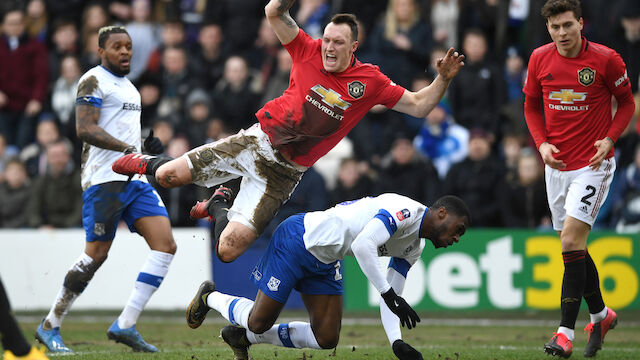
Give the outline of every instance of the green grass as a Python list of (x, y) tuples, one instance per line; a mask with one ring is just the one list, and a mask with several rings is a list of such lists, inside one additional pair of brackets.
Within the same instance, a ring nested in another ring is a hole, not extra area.
[[(190, 329), (176, 313), (166, 314), (143, 314), (137, 326), (147, 341), (157, 346), (161, 351), (156, 354), (133, 353), (126, 346), (109, 341), (106, 336), (106, 331), (115, 315), (104, 316), (100, 315), (94, 318), (79, 317), (72, 314), (64, 323), (62, 333), (67, 345), (76, 351), (75, 356), (50, 356), (54, 358), (74, 360), (87, 359), (185, 359), (194, 360), (217, 359), (233, 359), (232, 353), (218, 335), (221, 328), (226, 324), (212, 313), (202, 326), (195, 330)], [(509, 360), (546, 359), (541, 346), (548, 340), (555, 328), (549, 321), (535, 321), (529, 326), (513, 325), (509, 322), (482, 327), (476, 323), (456, 325), (428, 314), (422, 314), (423, 321), (416, 329), (403, 331), (405, 341), (421, 351), (425, 359), (452, 360)], [(339, 345), (336, 350), (308, 350), (290, 349), (263, 344), (252, 346), (249, 353), (256, 359), (275, 359), (279, 360), (298, 359), (395, 359), (379, 320), (369, 314), (362, 324), (350, 317), (343, 326)], [(608, 334), (603, 350), (598, 353), (597, 360), (640, 359), (640, 323), (635, 319), (628, 319), (625, 325), (625, 318), (621, 316), (620, 326)], [(587, 336), (581, 332), (585, 324), (578, 322), (576, 330), (576, 340), (572, 358), (581, 359)], [(34, 319), (39, 317), (30, 316), (20, 323), (28, 338), (33, 338), (33, 331), (37, 325)], [(522, 314), (522, 318), (536, 318), (531, 314)], [(296, 314), (294, 318), (303, 319), (302, 314)], [(512, 312), (508, 318), (516, 318)], [(457, 316), (457, 321), (465, 318)]]

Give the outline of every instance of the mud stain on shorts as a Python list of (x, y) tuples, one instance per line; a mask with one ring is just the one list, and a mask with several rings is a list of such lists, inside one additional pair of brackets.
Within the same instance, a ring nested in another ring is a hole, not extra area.
[[(206, 182), (210, 179), (215, 178), (222, 178), (230, 175), (228, 172), (215, 169), (212, 164), (220, 159), (235, 158), (243, 151), (250, 147), (258, 148), (254, 137), (244, 136), (237, 134), (227, 138), (211, 147), (206, 147), (198, 151), (187, 154), (192, 164), (191, 175), (194, 182)], [(235, 167), (240, 171), (243, 170), (236, 165)], [(250, 141), (252, 139), (255, 141)]]
[(290, 196), (304, 173), (291, 167), (284, 166), (287, 162), (280, 154), (276, 152), (281, 163), (273, 161), (269, 161), (261, 157), (257, 159), (255, 163), (257, 174), (266, 180), (266, 189), (257, 206), (252, 221), (258, 234), (261, 234), (283, 204)]
[[(214, 169), (215, 162), (226, 159), (235, 159), (244, 151), (251, 151), (255, 160), (255, 168), (257, 175), (266, 182), (266, 190), (257, 203), (253, 218), (248, 220), (254, 225), (258, 234), (262, 233), (284, 202), (288, 199), (300, 180), (304, 172), (296, 169), (292, 166), (288, 162), (278, 151), (273, 149), (278, 161), (267, 160), (259, 151), (260, 145), (257, 136), (241, 134), (236, 134), (225, 139), (210, 147), (206, 147), (201, 150), (188, 154), (190, 160), (193, 166), (191, 173), (194, 182), (205, 182), (212, 178), (221, 178), (231, 175), (227, 172)], [(246, 172), (236, 161), (234, 166), (241, 174)]]

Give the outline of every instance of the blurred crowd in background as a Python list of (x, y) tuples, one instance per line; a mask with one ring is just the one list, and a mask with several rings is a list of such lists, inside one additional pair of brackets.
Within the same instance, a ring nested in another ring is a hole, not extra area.
[[(75, 135), (75, 102), (78, 78), (87, 70), (99, 64), (97, 30), (104, 25), (125, 25), (132, 39), (134, 48), (129, 78), (141, 92), (143, 135), (153, 129), (165, 146), (167, 156), (178, 157), (190, 149), (217, 140), (253, 124), (255, 111), (287, 89), (292, 61), (263, 17), (266, 0), (123, 0), (91, 2), (83, 0), (5, 0), (0, 6), (2, 25), (0, 43), (0, 228), (64, 228), (81, 226), (80, 156), (82, 145)], [(538, 46), (550, 42), (540, 10), (545, 0), (297, 0), (290, 12), (300, 27), (314, 38), (321, 38), (326, 21), (335, 13), (348, 12), (356, 14), (361, 24), (357, 59), (378, 65), (394, 82), (414, 91), (428, 85), (437, 73), (433, 65), (451, 46), (465, 54), (465, 66), (454, 80), (442, 102), (425, 118), (415, 118), (376, 106), (340, 144), (310, 169), (263, 237), (267, 238), (278, 223), (293, 213), (324, 209), (339, 202), (386, 192), (401, 193), (428, 205), (442, 194), (457, 194), (470, 206), (474, 227), (506, 227), (551, 229), (541, 160), (530, 139), (524, 119), (522, 87), (530, 53)], [(616, 49), (625, 61), (637, 104), (640, 69), (640, 0), (582, 0), (585, 37)], [(611, 190), (595, 227), (620, 231), (640, 231), (640, 155), (636, 116), (615, 146), (618, 169)], [(208, 197), (212, 190), (192, 185), (174, 189), (157, 188), (167, 207), (173, 226), (209, 226), (189, 219), (188, 212), (194, 202)], [(238, 181), (229, 184), (237, 190)]]

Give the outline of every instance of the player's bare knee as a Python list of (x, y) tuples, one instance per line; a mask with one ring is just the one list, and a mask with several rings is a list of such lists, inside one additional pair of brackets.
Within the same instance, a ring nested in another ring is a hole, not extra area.
[(248, 326), (250, 331), (256, 334), (261, 334), (272, 328), (274, 323), (272, 322), (258, 319), (258, 320), (254, 319), (250, 317), (248, 322)]
[(585, 244), (581, 240), (574, 236), (570, 235), (565, 235), (565, 233), (564, 232), (561, 236), (561, 242), (562, 252), (567, 251), (584, 250), (585, 246)]
[(320, 334), (322, 335), (315, 335), (318, 345), (323, 349), (332, 349), (336, 347), (337, 347), (339, 340), (339, 334), (332, 334), (324, 335)]
[(221, 262), (228, 263), (232, 262), (239, 257), (240, 254), (238, 252), (231, 248), (225, 247), (219, 247), (217, 252), (216, 253), (216, 254), (218, 258)]
[(242, 253), (243, 249), (238, 247), (241, 242), (241, 235), (239, 235), (233, 231), (228, 232), (224, 231), (221, 235), (217, 245), (217, 255), (220, 261), (227, 263), (231, 262), (238, 258)]
[(177, 251), (177, 245), (173, 239), (171, 239), (171, 241), (166, 242), (162, 250), (159, 250), (159, 251), (167, 253), (174, 255)]
[(176, 187), (182, 185), (179, 180), (176, 170), (169, 167), (165, 165), (160, 166), (156, 171), (155, 176), (157, 182), (163, 187), (167, 188), (171, 188)]

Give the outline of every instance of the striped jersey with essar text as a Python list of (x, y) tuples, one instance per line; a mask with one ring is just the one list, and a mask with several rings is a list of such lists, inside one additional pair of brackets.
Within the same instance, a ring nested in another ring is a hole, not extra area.
[[(128, 144), (136, 146), (137, 151), (141, 151), (141, 101), (140, 94), (130, 80), (123, 76), (117, 76), (101, 65), (98, 65), (85, 73), (79, 80), (77, 104), (94, 106), (100, 109), (98, 125), (113, 137)], [(112, 181), (126, 181), (128, 176), (115, 173), (112, 169), (112, 163), (123, 155), (122, 152), (109, 150), (84, 143), (81, 157), (82, 165), (82, 186), (84, 190), (94, 185)], [(146, 177), (134, 176), (133, 180), (147, 182)]]

